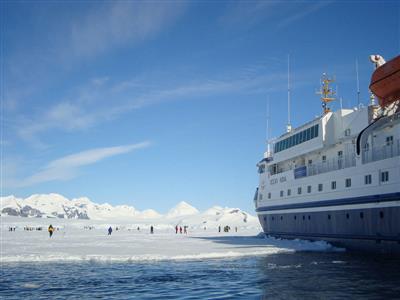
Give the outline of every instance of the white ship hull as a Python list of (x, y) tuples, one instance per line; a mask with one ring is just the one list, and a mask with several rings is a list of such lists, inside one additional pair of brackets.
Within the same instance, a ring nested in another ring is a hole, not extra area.
[[(260, 181), (254, 201), (259, 219), (265, 233), (272, 236), (287, 238), (298, 238), (312, 240), (325, 240), (350, 249), (400, 254), (400, 111), (377, 121), (371, 118), (373, 107), (367, 107), (359, 110), (352, 110), (345, 115), (342, 111), (327, 114), (309, 124), (282, 136), (274, 142), (274, 153), (266, 153), (265, 157), (259, 164)], [(319, 123), (319, 131), (308, 135), (303, 142), (298, 143), (295, 136), (315, 126)], [(360, 149), (357, 153), (357, 143)]]

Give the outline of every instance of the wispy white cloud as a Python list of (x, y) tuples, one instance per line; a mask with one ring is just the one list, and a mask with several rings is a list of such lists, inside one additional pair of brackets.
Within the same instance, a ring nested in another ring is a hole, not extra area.
[(268, 20), (271, 21), (270, 25), (270, 29), (276, 28), (280, 29), (290, 25), (300, 20), (333, 2), (331, 1), (280, 1), (275, 1), (255, 0), (257, 1), (237, 2), (230, 4), (224, 14), (221, 16), (219, 20), (222, 25), (227, 27), (238, 26), (246, 28), (252, 27), (257, 25), (261, 22)]
[(278, 27), (281, 28), (286, 27), (299, 20), (304, 18), (309, 15), (317, 11), (330, 4), (331, 4), (332, 1), (323, 1), (319, 2), (315, 2), (310, 4), (306, 3), (302, 5), (301, 9), (295, 11), (291, 14), (290, 14), (285, 18), (284, 18), (278, 23)]
[(92, 149), (73, 154), (51, 161), (38, 172), (28, 177), (18, 180), (7, 178), (6, 182), (9, 187), (23, 187), (36, 185), (40, 183), (52, 181), (65, 181), (76, 177), (80, 168), (84, 166), (91, 165), (110, 157), (127, 153), (148, 147), (152, 144), (148, 141), (129, 145)]
[[(100, 123), (113, 120), (132, 111), (149, 106), (167, 102), (179, 101), (200, 100), (209, 96), (222, 94), (243, 93), (251, 94), (272, 92), (284, 88), (287, 74), (283, 71), (279, 72), (269, 70), (268, 62), (263, 62), (258, 65), (249, 65), (236, 72), (232, 72), (206, 79), (196, 79), (174, 82), (134, 78), (112, 83), (112, 79), (94, 79), (77, 90), (77, 95), (70, 99), (58, 101), (52, 107), (46, 108), (37, 114), (21, 119), (17, 131), (19, 137), (39, 148), (44, 146), (41, 140), (40, 135), (48, 131), (55, 130), (70, 132), (78, 130), (85, 130)], [(302, 75), (304, 82), (307, 77)], [(299, 80), (296, 84), (302, 84)]]
[(147, 1), (116, 1), (112, 2), (107, 2), (83, 18), (74, 22), (71, 27), (68, 50), (72, 49), (72, 52), (77, 56), (89, 57), (106, 51), (112, 48), (121, 46), (127, 44), (136, 44), (145, 40), (151, 38), (174, 22), (181, 14), (184, 11), (185, 3), (180, 1), (169, 2)]
[[(33, 13), (28, 22), (35, 24), (16, 38), (11, 29), (6, 28), (6, 42), (8, 49), (14, 49), (8, 53), (4, 72), (7, 79), (7, 85), (5, 91), (4, 109), (11, 113), (21, 110), (28, 105), (35, 105), (28, 99), (33, 99), (35, 94), (39, 94), (51, 87), (53, 83), (72, 71), (82, 67), (79, 63), (83, 61), (88, 64), (103, 56), (123, 47), (132, 49), (156, 37), (164, 31), (168, 30), (184, 14), (187, 4), (182, 1), (169, 1), (165, 2), (153, 1), (91, 1), (83, 3), (66, 3), (65, 5), (73, 14), (66, 13), (57, 5), (48, 5), (44, 3), (33, 6), (42, 13)], [(97, 78), (97, 83), (101, 84), (107, 81), (107, 77)], [(21, 6), (27, 5), (34, 11), (31, 4), (20, 3)], [(51, 28), (46, 28), (47, 24), (52, 24)], [(42, 32), (46, 34), (39, 35), (38, 32)]]
[(220, 23), (225, 26), (232, 26), (239, 25), (249, 27), (254, 25), (263, 20), (272, 16), (276, 11), (275, 7), (279, 6), (279, 1), (269, 1), (260, 0), (256, 1), (232, 2), (228, 7), (224, 14), (218, 19)]

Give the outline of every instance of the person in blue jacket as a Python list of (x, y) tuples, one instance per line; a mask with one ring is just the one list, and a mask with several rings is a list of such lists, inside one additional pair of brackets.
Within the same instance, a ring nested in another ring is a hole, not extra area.
[(111, 235), (112, 233), (112, 229), (111, 225), (108, 229), (108, 235)]

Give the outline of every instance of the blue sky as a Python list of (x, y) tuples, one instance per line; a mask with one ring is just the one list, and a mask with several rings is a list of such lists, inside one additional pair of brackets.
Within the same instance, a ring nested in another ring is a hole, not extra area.
[[(379, 54), (388, 59), (400, 53), (400, 5), (394, 1), (303, 1), (235, 1), (194, 1), (190, 2), (170, 1), (61, 1), (2, 1), (1, 6), (1, 63), (2, 195), (28, 196), (34, 193), (59, 193), (69, 198), (86, 196), (99, 203), (128, 204), (140, 209), (153, 208), (163, 213), (182, 199), (203, 210), (215, 204), (253, 211), (252, 199), (258, 180), (255, 164), (261, 159), (266, 145), (266, 102), (270, 99), (272, 137), (282, 134), (287, 120), (287, 55), (290, 54), (291, 67), (292, 123), (295, 127), (322, 113), (320, 102), (315, 92), (319, 87), (320, 76), (324, 72), (335, 76), (338, 93), (345, 107), (357, 105), (355, 63), (357, 58), (359, 66), (361, 102), (368, 103), (368, 87), (372, 66), (368, 59), (369, 54)], [(338, 102), (333, 104), (334, 109), (339, 107)]]

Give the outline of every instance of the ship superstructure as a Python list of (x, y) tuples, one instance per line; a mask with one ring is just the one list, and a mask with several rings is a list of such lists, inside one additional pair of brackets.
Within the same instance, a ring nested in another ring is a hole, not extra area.
[[(388, 100), (379, 98), (380, 105), (372, 104), (351, 109), (340, 109), (334, 112), (329, 109), (328, 104), (334, 97), (329, 85), (332, 80), (324, 74), (320, 93), (323, 104), (323, 112), (321, 116), (280, 136), (270, 142), (271, 151), (267, 151), (262, 159), (257, 165), (260, 176), (259, 185), (254, 200), (258, 216), (265, 233), (273, 236), (319, 240), (326, 240), (353, 249), (393, 252), (400, 253), (400, 100), (397, 96)], [(379, 72), (387, 64), (381, 64), (374, 73)], [(400, 85), (400, 82), (392, 77), (392, 83)]]

